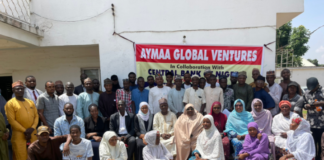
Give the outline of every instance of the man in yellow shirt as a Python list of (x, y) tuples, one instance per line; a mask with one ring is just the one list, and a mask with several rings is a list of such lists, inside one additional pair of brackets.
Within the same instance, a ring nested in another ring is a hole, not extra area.
[(8, 121), (12, 128), (12, 136), (11, 140), (13, 152), (13, 160), (27, 160), (27, 145), (37, 140), (36, 133), (36, 129), (39, 119), (38, 115), (37, 110), (33, 101), (29, 100), (30, 99), (23, 98), (24, 92), (25, 87), (21, 81), (17, 81), (12, 84), (12, 89), (15, 95), (15, 97), (8, 101), (5, 107), (5, 111)]
[[(256, 83), (258, 76), (262, 75), (260, 74), (260, 70), (256, 68), (255, 67), (252, 71), (252, 77), (254, 81), (253, 82), (249, 84), (252, 88), (256, 88)], [(268, 93), (269, 91), (269, 90), (267, 86), (267, 83), (264, 83), (263, 89), (265, 89)]]

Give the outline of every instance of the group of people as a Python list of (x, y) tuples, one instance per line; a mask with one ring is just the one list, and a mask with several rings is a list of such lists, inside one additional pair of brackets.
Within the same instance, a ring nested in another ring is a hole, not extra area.
[[(80, 75), (81, 85), (74, 87), (74, 83), (68, 82), (64, 85), (62, 81), (46, 81), (45, 86), (45, 93), (36, 88), (36, 77), (27, 75), (25, 82), (17, 81), (12, 84), (13, 98), (4, 103), (0, 96), (0, 105), (2, 113), (0, 117), (0, 160), (9, 160), (9, 154), (7, 140), (11, 137), (12, 151), (13, 160), (68, 159), (129, 160), (133, 159), (140, 160), (169, 159), (186, 160), (227, 160), (231, 158), (245, 160), (265, 160), (269, 158), (280, 160), (290, 159), (305, 160), (320, 159), (322, 145), (321, 141), (324, 125), (324, 112), (321, 107), (324, 103), (323, 89), (315, 77), (307, 79), (308, 90), (303, 94), (299, 84), (290, 80), (290, 71), (286, 68), (280, 73), (283, 80), (280, 84), (275, 83), (275, 71), (268, 71), (265, 77), (261, 76), (259, 69), (253, 69), (252, 73), (253, 83), (246, 84), (247, 75), (245, 71), (239, 72), (231, 72), (229, 86), (226, 74), (216, 77), (211, 70), (206, 69), (203, 78), (186, 72), (183, 78), (170, 72), (166, 73), (166, 84), (161, 74), (147, 77), (147, 83), (143, 77), (138, 77), (132, 72), (128, 74), (128, 79), (123, 79), (123, 89), (119, 84), (118, 77), (114, 75), (104, 80), (105, 92), (100, 91), (100, 83), (97, 79), (92, 80), (85, 74)], [(307, 121), (301, 117), (303, 109), (307, 110)]]

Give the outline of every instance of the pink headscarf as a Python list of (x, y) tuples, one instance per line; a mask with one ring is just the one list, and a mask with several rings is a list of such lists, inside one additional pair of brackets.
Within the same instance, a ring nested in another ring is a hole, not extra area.
[[(263, 109), (263, 104), (261, 99), (255, 98), (252, 102), (251, 109), (252, 107), (252, 109), (251, 113), (255, 121), (258, 125), (260, 131), (262, 131), (262, 133), (266, 133), (268, 136), (271, 135), (272, 117), (271, 111)], [(259, 101), (261, 103), (262, 107), (262, 111), (258, 112), (255, 110), (254, 105), (254, 104)]]

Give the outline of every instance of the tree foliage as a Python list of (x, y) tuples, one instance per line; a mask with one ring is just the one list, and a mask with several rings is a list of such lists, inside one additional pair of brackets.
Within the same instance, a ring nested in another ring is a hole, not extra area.
[[(282, 26), (278, 29), (277, 30), (277, 49), (286, 49), (290, 50), (289, 56), (289, 60), (290, 62), (293, 58), (293, 65), (296, 66), (302, 66), (302, 61), (301, 56), (302, 56), (308, 51), (309, 47), (309, 46), (306, 45), (309, 39), (310, 31), (307, 29), (302, 25), (301, 26), (292, 28), (291, 21)], [(279, 55), (277, 58), (277, 65), (279, 66), (281, 61), (281, 57)], [(284, 64), (287, 60), (287, 58), (285, 58), (286, 59), (282, 59)], [(284, 65), (283, 65), (283, 67), (289, 67)]]
[(318, 61), (317, 59), (307, 59), (308, 61), (312, 63), (316, 66), (319, 66)]

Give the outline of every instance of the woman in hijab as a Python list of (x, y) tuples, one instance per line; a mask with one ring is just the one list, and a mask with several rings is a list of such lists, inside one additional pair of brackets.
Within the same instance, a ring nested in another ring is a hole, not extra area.
[(269, 150), (268, 145), (269, 147), (269, 142), (267, 134), (265, 133), (260, 132), (258, 125), (256, 122), (250, 122), (247, 127), (248, 129), (249, 134), (246, 135), (245, 140), (243, 144), (243, 149), (241, 150), (239, 155), (238, 155), (240, 160), (268, 160)]
[(234, 103), (234, 109), (229, 116), (229, 117), (226, 124), (226, 130), (223, 132), (226, 132), (232, 144), (235, 151), (235, 155), (233, 156), (237, 157), (237, 156), (242, 148), (243, 148), (242, 145), (244, 142), (245, 137), (248, 132), (247, 126), (249, 123), (254, 121), (254, 120), (251, 113), (246, 111), (245, 108), (245, 104), (243, 100), (239, 99), (237, 99)]
[(225, 130), (225, 126), (227, 121), (227, 116), (221, 112), (223, 110), (222, 106), (220, 102), (217, 101), (212, 104), (211, 110), (209, 114), (213, 117), (214, 122), (213, 123), (217, 129), (220, 133), (222, 137), (222, 142), (225, 154), (225, 158), (228, 159), (229, 159), (230, 155), (230, 143), (228, 137), (225, 135), (227, 134), (222, 132)]
[(120, 84), (119, 86), (118, 76), (116, 75), (112, 75), (111, 78), (111, 80), (114, 82), (112, 83), (113, 85), (112, 91), (115, 92), (118, 90), (116, 89), (121, 89)]
[(196, 148), (192, 153), (192, 157), (188, 160), (225, 160), (223, 148), (222, 143), (222, 139), (221, 135), (213, 123), (214, 123), (214, 118), (210, 115), (205, 115), (203, 121), (203, 126), (204, 130), (202, 131), (198, 137), (197, 142)]
[(290, 159), (299, 160), (311, 160), (315, 158), (316, 152), (314, 141), (310, 130), (310, 124), (304, 119), (299, 117), (291, 120), (290, 129), (287, 133), (288, 136), (286, 144), (287, 149), (287, 153), (279, 159), (282, 160)]
[(251, 113), (253, 117), (259, 128), (259, 131), (263, 133), (267, 134), (270, 143), (271, 151), (274, 160), (276, 159), (275, 156), (275, 149), (274, 140), (274, 136), (271, 132), (272, 120), (272, 115), (270, 111), (263, 108), (263, 104), (261, 100), (256, 98), (252, 101), (252, 111)]
[(103, 138), (101, 141), (99, 148), (99, 150), (100, 160), (112, 160), (110, 159), (117, 160), (127, 160), (128, 156), (127, 155), (127, 151), (124, 143), (123, 142), (118, 140), (117, 137), (116, 133), (112, 131), (108, 131), (104, 133)]
[(202, 114), (201, 114), (196, 110), (194, 108), (193, 104), (188, 103), (185, 107), (184, 112), (179, 118), (175, 124), (174, 129), (174, 133), (175, 135), (174, 140), (176, 144), (176, 150), (177, 154), (176, 159), (179, 160), (183, 160), (187, 159), (190, 155), (190, 154), (196, 147), (196, 142), (199, 135), (202, 132), (203, 128), (202, 124), (203, 118)]
[(273, 118), (272, 131), (275, 137), (275, 143), (276, 149), (275, 150), (276, 159), (279, 159), (283, 154), (286, 148), (287, 134), (286, 132), (288, 132), (290, 128), (290, 123), (293, 118), (295, 118), (299, 117), (299, 115), (293, 112), (291, 112), (291, 105), (289, 101), (284, 100), (279, 103), (280, 110), (281, 108), (281, 113), (280, 113)]
[(172, 155), (160, 141), (160, 135), (159, 131), (152, 130), (154, 131), (151, 131), (146, 134), (145, 135), (144, 139), (147, 143), (147, 146), (144, 147), (143, 152), (143, 156), (144, 160), (169, 160), (173, 159), (173, 157)]
[(144, 137), (146, 133), (152, 130), (153, 122), (153, 116), (150, 112), (149, 110), (149, 106), (147, 102), (142, 102), (139, 104), (140, 108), (140, 109), (138, 113), (135, 117), (135, 123), (134, 123), (136, 135), (138, 137), (136, 140), (136, 145), (137, 145), (136, 149), (135, 156), (137, 160), (143, 160), (143, 149), (145, 146)]
[(283, 95), (283, 96), (282, 100), (286, 100), (290, 102), (292, 107), (291, 106), (291, 111), (296, 113), (300, 115), (298, 116), (302, 116), (302, 109), (304, 105), (304, 98), (300, 95), (299, 91), (300, 92), (298, 83), (294, 82), (290, 82), (288, 85), (287, 90), (287, 94)]

